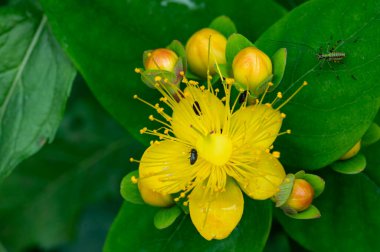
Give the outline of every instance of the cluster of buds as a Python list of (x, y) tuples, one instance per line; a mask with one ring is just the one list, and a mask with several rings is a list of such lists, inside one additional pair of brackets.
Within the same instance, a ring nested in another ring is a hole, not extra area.
[[(269, 85), (271, 91), (281, 82), (285, 69), (287, 53), (285, 48), (279, 49), (271, 58), (247, 39), (241, 35), (236, 33), (236, 29), (226, 17), (219, 17), (210, 24), (210, 27), (201, 29), (193, 34), (188, 40), (185, 47), (178, 41), (174, 41), (166, 48), (162, 48), (145, 52), (143, 59), (145, 69), (137, 69), (142, 75), (143, 82), (152, 88), (157, 81), (155, 77), (160, 76), (162, 80), (167, 80), (167, 82), (178, 86), (184, 76), (185, 77), (201, 81), (210, 79), (214, 76), (233, 79), (235, 87), (239, 92), (246, 91), (255, 99), (264, 92)], [(223, 31), (226, 26), (231, 28)]]

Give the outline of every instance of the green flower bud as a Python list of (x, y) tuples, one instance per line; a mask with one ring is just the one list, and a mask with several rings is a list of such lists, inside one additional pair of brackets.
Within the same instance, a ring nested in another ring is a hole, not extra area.
[(209, 69), (209, 74), (212, 75), (216, 72), (215, 67), (215, 60), (217, 64), (226, 64), (225, 52), (227, 40), (222, 34), (215, 30), (208, 28), (204, 28), (193, 34), (188, 41), (186, 45), (186, 54), (189, 68), (192, 72), (201, 77), (206, 78), (207, 76), (207, 69)]
[(232, 64), (232, 68), (235, 81), (241, 88), (252, 91), (252, 93), (259, 95), (256, 90), (261, 86), (271, 80), (273, 76), (272, 71), (272, 63), (270, 58), (263, 52), (257, 48), (253, 46), (247, 47), (240, 51), (235, 57)]

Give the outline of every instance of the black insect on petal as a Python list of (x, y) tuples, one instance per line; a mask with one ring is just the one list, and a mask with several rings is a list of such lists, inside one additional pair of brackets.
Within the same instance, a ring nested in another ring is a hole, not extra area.
[(196, 163), (198, 157), (198, 153), (197, 153), (196, 149), (191, 149), (190, 154), (190, 163), (191, 165), (195, 164), (195, 161)]
[(198, 102), (196, 100), (193, 104), (192, 109), (193, 107), (194, 113), (198, 116), (200, 116), (202, 114), (200, 106)]

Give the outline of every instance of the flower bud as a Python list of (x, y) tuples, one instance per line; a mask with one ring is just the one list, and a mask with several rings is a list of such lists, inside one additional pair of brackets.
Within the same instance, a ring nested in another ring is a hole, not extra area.
[(150, 183), (145, 183), (144, 179), (139, 179), (138, 182), (138, 188), (140, 192), (141, 196), (145, 203), (146, 203), (153, 206), (162, 207), (168, 207), (173, 205), (174, 203), (172, 196), (170, 194), (164, 195), (160, 193), (153, 191), (149, 186)]
[(353, 147), (340, 158), (340, 160), (346, 160), (351, 158), (358, 154), (359, 150), (360, 152), (361, 145), (361, 141), (358, 141)]
[(176, 53), (169, 49), (164, 48), (161, 48), (154, 50), (147, 53), (146, 57), (144, 60), (144, 66), (146, 70), (165, 70), (171, 72), (173, 72), (178, 60), (178, 55), (177, 57)]
[(292, 191), (286, 203), (287, 206), (297, 211), (298, 212), (305, 210), (311, 205), (314, 195), (314, 190), (310, 183), (303, 179), (295, 179), (293, 186)]
[(207, 69), (209, 69), (209, 74), (212, 75), (216, 72), (215, 69), (215, 60), (219, 64), (226, 64), (225, 52), (227, 40), (222, 34), (215, 30), (208, 28), (204, 28), (193, 34), (186, 44), (186, 53), (189, 67), (191, 71), (201, 77), (206, 78), (207, 76)]
[(252, 91), (254, 93), (263, 84), (270, 81), (272, 77), (272, 63), (270, 58), (263, 52), (254, 46), (245, 48), (238, 53), (234, 58), (232, 66), (234, 78), (236, 83), (242, 85), (241, 88)]

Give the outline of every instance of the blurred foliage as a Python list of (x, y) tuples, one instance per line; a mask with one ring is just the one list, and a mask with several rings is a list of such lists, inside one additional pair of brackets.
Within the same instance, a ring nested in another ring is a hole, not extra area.
[[(104, 241), (106, 231), (121, 201), (119, 190), (120, 182), (123, 175), (129, 171), (128, 156), (142, 152), (140, 145), (123, 131), (120, 126), (111, 119), (99, 105), (84, 85), (82, 79), (78, 77), (63, 120), (53, 144), (47, 145), (38, 154), (21, 164), (12, 175), (7, 178), (0, 186), (0, 196), (2, 200), (0, 207), (0, 238), (6, 248), (10, 251), (22, 251), (27, 248), (38, 247), (49, 249), (62, 245), (71, 240), (76, 240), (78, 228), (86, 228), (78, 226), (78, 221), (83, 218), (83, 222), (91, 223), (102, 222), (105, 226), (97, 244), (96, 250), (85, 251), (99, 251)], [(92, 239), (100, 236), (90, 237), (86, 234), (85, 239)], [(68, 248), (60, 251), (75, 251)]]

